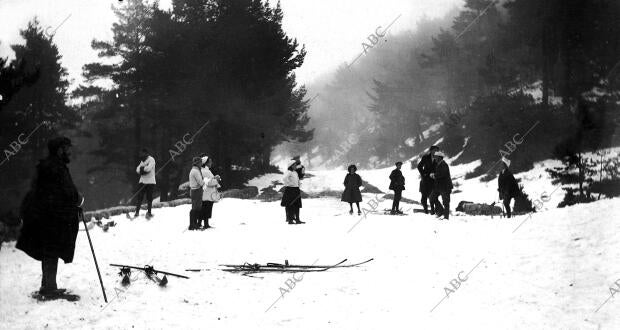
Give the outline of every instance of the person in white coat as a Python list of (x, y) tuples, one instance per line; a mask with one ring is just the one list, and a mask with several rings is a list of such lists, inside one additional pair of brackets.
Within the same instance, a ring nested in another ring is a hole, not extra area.
[(303, 224), (304, 222), (299, 219), (299, 213), (302, 206), (300, 184), (300, 179), (303, 178), (304, 172), (304, 168), (299, 160), (293, 160), (287, 165), (289, 165), (283, 179), (283, 183), (285, 187), (281, 202), (281, 206), (285, 207), (286, 217), (287, 224)]
[(135, 171), (140, 175), (139, 184), (139, 188), (136, 200), (136, 208), (134, 217), (139, 216), (139, 213), (144, 196), (146, 195), (147, 203), (147, 211), (146, 218), (152, 218), (151, 207), (152, 209), (153, 192), (156, 184), (155, 171), (156, 162), (147, 149), (142, 149), (140, 157), (141, 161)]
[(213, 163), (212, 159), (206, 155), (202, 155), (201, 159), (202, 161), (202, 167), (201, 171), (203, 178), (205, 184), (203, 188), (202, 201), (202, 208), (200, 216), (198, 220), (198, 226), (200, 226), (202, 221), (204, 224), (201, 229), (214, 228), (209, 225), (209, 220), (212, 216), (213, 205), (218, 199), (218, 191), (217, 189), (221, 187), (220, 183), (221, 179), (219, 175), (214, 175), (210, 169), (212, 167)]

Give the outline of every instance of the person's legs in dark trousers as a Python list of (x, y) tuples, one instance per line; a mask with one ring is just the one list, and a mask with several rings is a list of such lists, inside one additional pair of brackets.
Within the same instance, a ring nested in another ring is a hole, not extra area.
[(511, 218), (511, 210), (510, 203), (512, 199), (512, 197), (505, 197), (503, 201), (504, 206), (506, 211), (507, 218)]
[(350, 208), (350, 209), (349, 213), (352, 214), (353, 212), (353, 203), (349, 202)]
[(154, 184), (146, 184), (145, 186), (147, 202), (147, 215), (151, 215), (152, 204), (153, 198)]
[(40, 293), (45, 294), (52, 293), (57, 290), (57, 285), (56, 281), (58, 262), (58, 257), (46, 255), (44, 255), (41, 261), (42, 267), (42, 279), (41, 284)]
[(286, 217), (287, 223), (292, 224), (293, 224), (294, 220), (294, 211), (292, 206), (287, 206), (285, 207)]
[(359, 207), (359, 202), (354, 203), (356, 204), (358, 212), (358, 214), (361, 213), (360, 206)]
[(434, 214), (437, 215), (441, 215), (443, 212), (443, 208), (441, 204), (438, 199), (440, 194), (435, 190), (433, 190), (430, 194), (430, 200), (431, 208), (432, 210), (434, 206)]
[(135, 216), (138, 216), (145, 193), (146, 195), (147, 185), (140, 183), (139, 185), (138, 192), (136, 198), (136, 203)]
[(190, 197), (192, 201), (192, 208), (190, 212), (190, 217), (189, 230), (194, 230), (198, 228), (198, 219), (200, 215), (202, 207), (202, 189), (192, 189), (190, 192)]
[(398, 212), (399, 210), (399, 204), (402, 194), (402, 190), (399, 189), (394, 191), (394, 198), (392, 207), (392, 211), (394, 212)]
[(445, 219), (449, 219), (450, 207), (450, 192), (442, 192), (441, 195), (443, 203), (443, 214)]

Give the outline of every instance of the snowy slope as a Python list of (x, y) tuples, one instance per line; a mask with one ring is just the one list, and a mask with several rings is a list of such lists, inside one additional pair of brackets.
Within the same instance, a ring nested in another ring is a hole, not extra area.
[[(14, 243), (4, 244), (0, 252), (0, 329), (44, 328), (59, 329), (73, 328), (120, 329), (134, 328), (239, 329), (245, 328), (278, 329), (619, 329), (620, 321), (615, 312), (620, 303), (613, 296), (598, 312), (594, 312), (610, 295), (609, 287), (620, 277), (620, 265), (613, 264), (620, 256), (620, 199), (608, 199), (562, 209), (555, 209), (564, 192), (557, 190), (539, 213), (507, 219), (455, 215), (448, 223), (419, 213), (401, 217), (371, 214), (364, 218), (346, 214), (347, 206), (334, 197), (303, 200), (302, 218), (308, 224), (295, 226), (286, 225), (279, 202), (266, 203), (250, 200), (224, 199), (214, 207), (213, 231), (186, 232), (189, 205), (159, 210), (153, 220), (113, 218), (118, 224), (105, 233), (97, 226), (91, 231), (110, 304), (104, 305), (85, 233), (79, 232), (74, 264), (59, 266), (59, 285), (71, 289), (83, 297), (78, 303), (62, 302), (36, 303), (27, 295), (39, 287), (41, 265), (14, 248)], [(372, 258), (376, 260), (361, 267), (305, 274), (290, 292), (280, 295), (290, 274), (258, 274), (264, 278), (253, 278), (220, 271), (218, 264), (280, 262), (330, 264), (348, 258), (351, 263)], [(145, 279), (139, 279), (126, 289), (121, 287), (117, 269), (110, 267), (109, 263), (152, 264), (157, 268), (189, 275), (189, 280), (170, 277), (168, 286), (164, 289)], [(472, 179), (463, 182), (461, 188), (468, 196), (455, 194), (453, 206), (461, 199), (484, 201), (496, 199), (496, 182), (485, 183)], [(519, 174), (531, 197), (554, 189), (540, 163), (534, 170)], [(305, 190), (336, 189), (343, 184), (344, 171), (321, 171), (303, 185)], [(386, 179), (391, 168), (359, 172), (363, 178), (383, 190), (387, 188)], [(406, 163), (403, 167), (407, 182), (406, 197), (418, 200), (417, 177)], [(445, 288), (460, 275), (470, 274), (462, 285), (446, 298)], [(453, 177), (462, 176), (478, 164), (451, 167)], [(273, 177), (256, 178), (255, 184), (268, 183)], [(188, 268), (210, 269), (199, 273), (183, 272)], [(376, 209), (389, 208), (391, 201), (385, 200)], [(364, 194), (365, 203), (375, 196)]]

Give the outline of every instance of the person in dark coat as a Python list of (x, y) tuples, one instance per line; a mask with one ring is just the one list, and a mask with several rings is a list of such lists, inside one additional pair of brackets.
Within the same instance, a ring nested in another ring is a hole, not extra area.
[(359, 204), (362, 200), (362, 196), (360, 190), (361, 185), (362, 187), (362, 180), (360, 176), (356, 173), (357, 169), (355, 165), (350, 165), (348, 168), (348, 173), (345, 177), (344, 182), (345, 189), (341, 197), (341, 201), (349, 203), (350, 207), (349, 214), (353, 214), (353, 203), (355, 203), (357, 207), (358, 211), (358, 215), (361, 215), (361, 212)]
[(78, 231), (79, 219), (78, 214), (80, 205), (83, 200), (74, 184), (67, 165), (70, 161), (72, 141), (65, 137), (53, 138), (48, 143), (49, 157), (40, 161), (36, 169), (36, 175), (32, 184), (32, 188), (23, 200), (21, 208), (21, 214), (23, 225), (16, 247), (35, 259), (41, 261), (42, 267), (42, 280), (39, 295), (45, 297), (61, 296), (66, 290), (57, 288), (56, 280), (59, 257), (66, 263), (72, 263), (74, 256), (76, 239)]
[(510, 201), (514, 198), (519, 194), (520, 190), (517, 182), (510, 170), (509, 171), (510, 162), (511, 161), (504, 157), (502, 158), (503, 168), (498, 177), (498, 185), (499, 197), (503, 202), (506, 212), (507, 217), (510, 218), (511, 214)]
[(402, 211), (399, 210), (399, 203), (402, 197), (402, 191), (405, 190), (405, 179), (401, 171), (402, 164), (403, 163), (399, 161), (395, 163), (396, 169), (393, 170), (389, 176), (390, 180), (390, 184), (389, 189), (394, 191), (394, 198), (392, 208), (390, 214), (394, 215), (395, 214), (402, 214)]
[[(435, 181), (434, 187), (430, 197), (432, 203), (435, 207), (435, 213), (437, 217), (443, 216), (445, 220), (449, 220), (450, 206), (450, 195), (453, 188), (450, 172), (448, 164), (444, 160), (445, 154), (440, 151), (435, 153), (436, 165), (435, 173), (431, 173), (431, 176)], [(443, 205), (439, 202), (439, 195), (442, 199)]]
[(299, 215), (302, 205), (300, 185), (300, 181), (303, 177), (305, 170), (300, 161), (295, 159), (294, 159), (287, 165), (289, 165), (283, 179), (283, 183), (285, 187), (280, 206), (285, 207), (286, 218), (287, 224), (302, 224), (306, 222), (300, 221)]
[[(433, 158), (435, 152), (440, 149), (436, 146), (430, 146), (428, 153), (422, 156), (417, 166), (421, 178), (419, 190), (421, 194), (421, 203), (423, 207), (426, 214), (428, 214), (428, 206), (427, 202), (430, 195), (433, 189), (434, 184), (434, 180), (431, 176), (432, 173), (435, 173), (435, 168), (436, 164)], [(431, 202), (430, 209), (430, 213), (433, 214), (435, 213), (434, 205)]]

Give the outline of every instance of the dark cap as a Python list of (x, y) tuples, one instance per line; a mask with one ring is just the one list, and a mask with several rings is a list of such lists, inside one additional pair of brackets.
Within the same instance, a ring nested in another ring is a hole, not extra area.
[(48, 150), (50, 154), (55, 155), (58, 151), (61, 148), (65, 147), (72, 146), (71, 140), (68, 138), (63, 136), (61, 137), (57, 137), (52, 139), (48, 141)]
[(357, 169), (356, 165), (352, 164), (348, 166), (347, 171), (351, 171), (349, 170), (354, 169), (356, 172), (357, 170)]
[(394, 164), (397, 166), (404, 164), (400, 161), (399, 161)]
[(441, 148), (437, 147), (439, 146), (433, 145), (429, 148), (429, 152), (436, 151), (437, 151)]

